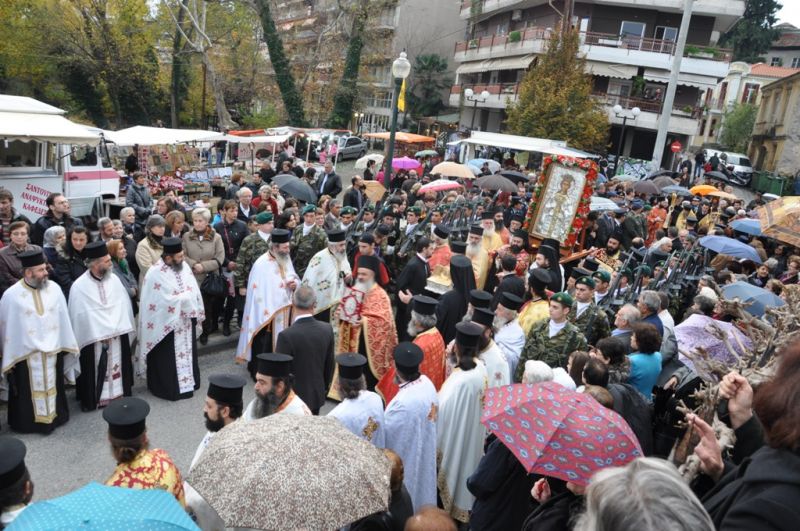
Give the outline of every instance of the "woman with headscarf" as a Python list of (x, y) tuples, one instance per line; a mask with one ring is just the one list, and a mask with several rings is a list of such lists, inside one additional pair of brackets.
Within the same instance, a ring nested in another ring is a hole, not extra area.
[(45, 231), (43, 238), (43, 251), (46, 259), (51, 266), (55, 266), (58, 256), (57, 247), (65, 241), (66, 237), (66, 231), (64, 227), (56, 225), (49, 228)]
[(443, 337), (445, 344), (449, 344), (455, 337), (456, 331), (455, 325), (461, 321), (467, 310), (470, 291), (476, 289), (475, 278), (470, 259), (463, 255), (454, 255), (450, 261), (450, 272), (453, 288), (440, 297), (436, 310), (437, 328)]

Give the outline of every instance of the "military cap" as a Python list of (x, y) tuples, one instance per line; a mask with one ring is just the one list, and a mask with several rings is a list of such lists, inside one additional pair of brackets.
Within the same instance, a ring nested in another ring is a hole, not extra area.
[(574, 302), (573, 298), (566, 292), (560, 292), (553, 295), (550, 299), (551, 302), (556, 302), (566, 307), (571, 307)]
[(576, 280), (576, 285), (581, 284), (586, 286), (592, 289), (594, 289), (596, 286), (594, 279), (590, 276), (582, 276)]
[(260, 225), (268, 223), (273, 221), (273, 213), (264, 211), (260, 213), (255, 216), (255, 222)]
[(598, 271), (593, 272), (592, 277), (599, 280), (603, 282), (610, 282), (611, 280), (611, 275), (608, 271), (604, 270), (598, 270)]

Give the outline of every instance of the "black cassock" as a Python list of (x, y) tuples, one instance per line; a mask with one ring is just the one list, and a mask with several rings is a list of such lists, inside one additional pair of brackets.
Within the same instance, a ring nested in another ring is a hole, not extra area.
[[(89, 411), (97, 409), (103, 385), (106, 380), (105, 370), (101, 376), (102, 380), (98, 383), (98, 369), (102, 370), (102, 364), (107, 368), (111, 362), (109, 353), (104, 364), (102, 359), (99, 366), (95, 362), (95, 342), (86, 346), (80, 350), (80, 366), (81, 372), (76, 381), (76, 398), (80, 402), (82, 411)], [(134, 378), (130, 343), (128, 334), (122, 334), (120, 338), (121, 360), (121, 374), (123, 389), (123, 396), (131, 396), (131, 392)]]
[[(407, 290), (413, 295), (418, 295), (423, 293), (427, 284), (428, 272), (428, 264), (415, 254), (409, 261), (400, 273), (397, 280), (397, 288), (398, 292)], [(396, 327), (399, 341), (410, 341), (407, 331), (407, 327), (410, 320), (411, 312), (411, 303), (407, 304), (402, 303), (398, 298), (398, 304), (395, 319)]]
[[(174, 332), (170, 332), (147, 354), (147, 388), (155, 396), (166, 400), (175, 401), (193, 397), (193, 391), (181, 393), (178, 379), (174, 345)], [(192, 345), (192, 365), (194, 381), (194, 391), (200, 388), (200, 374), (197, 351), (196, 330), (196, 319), (193, 318), (191, 327)]]
[(57, 427), (66, 423), (69, 419), (69, 411), (65, 387), (65, 381), (63, 373), (65, 353), (58, 353), (56, 364), (56, 416), (50, 424), (39, 423), (35, 421), (30, 382), (31, 377), (27, 362), (23, 360), (19, 362), (7, 373), (9, 386), (8, 401), (8, 422), (11, 429), (19, 433), (32, 433), (49, 434)]
[(256, 356), (260, 354), (273, 352), (273, 341), (272, 322), (268, 325), (261, 328), (254, 336), (251, 346), (251, 358), (247, 365), (248, 370), (253, 380), (256, 381), (257, 360)]
[(470, 260), (464, 255), (456, 255), (451, 258), (450, 270), (453, 289), (442, 295), (436, 307), (437, 328), (444, 338), (445, 345), (449, 344), (455, 337), (456, 332), (455, 325), (462, 320), (468, 308), (468, 299), (470, 291), (476, 287), (474, 274)]

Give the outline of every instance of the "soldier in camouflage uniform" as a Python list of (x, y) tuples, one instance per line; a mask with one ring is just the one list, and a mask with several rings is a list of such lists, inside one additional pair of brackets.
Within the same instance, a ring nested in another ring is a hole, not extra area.
[(291, 247), (291, 256), (293, 265), (298, 276), (302, 278), (311, 259), (315, 254), (327, 247), (328, 243), (326, 232), (316, 224), (316, 205), (310, 204), (304, 207), (302, 211), (304, 223), (296, 227), (290, 241)]
[(268, 250), (269, 242), (268, 244), (269, 236), (274, 226), (272, 212), (261, 212), (254, 218), (257, 225), (257, 231), (245, 237), (243, 241), (236, 259), (237, 266), (234, 272), (234, 286), (242, 297), (246, 296), (247, 284), (250, 272), (255, 261)]
[(594, 297), (595, 280), (589, 276), (582, 276), (575, 281), (575, 300), (570, 310), (568, 320), (578, 328), (584, 335), (588, 344), (595, 345), (597, 341), (610, 335), (610, 325), (606, 313), (596, 305)]
[(551, 319), (543, 319), (533, 325), (527, 336), (514, 377), (514, 382), (521, 382), (524, 371), (525, 362), (529, 360), (541, 360), (553, 368), (558, 367), (566, 368), (567, 363), (570, 353), (577, 350), (586, 350), (587, 346), (586, 339), (578, 328), (567, 320), (570, 309), (574, 301), (568, 294), (561, 292), (552, 296), (550, 300), (549, 313)]
[(413, 247), (409, 245), (403, 257), (398, 254), (406, 241), (413, 237), (417, 230), (420, 220), (422, 209), (416, 206), (411, 206), (406, 208), (406, 219), (407, 223), (405, 228), (400, 231), (400, 235), (396, 242), (393, 265), (393, 276), (397, 277), (409, 260), (415, 253)]
[(355, 232), (360, 235), (361, 233), (374, 231), (377, 227), (379, 223), (375, 218), (375, 206), (371, 204), (364, 207), (364, 211), (361, 219), (356, 227)]

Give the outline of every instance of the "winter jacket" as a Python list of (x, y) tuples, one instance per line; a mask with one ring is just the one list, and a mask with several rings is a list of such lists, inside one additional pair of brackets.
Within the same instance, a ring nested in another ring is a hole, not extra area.
[(151, 239), (146, 237), (138, 243), (135, 254), (135, 260), (139, 269), (139, 284), (141, 285), (147, 272), (161, 257), (163, 253), (163, 248), (160, 244), (155, 246), (151, 243)]
[(194, 265), (200, 263), (203, 268), (203, 272), (199, 274), (195, 273), (195, 278), (199, 287), (209, 272), (218, 271), (225, 258), (225, 253), (223, 243), (221, 237), (209, 226), (202, 235), (202, 238), (193, 230), (185, 234), (183, 240), (184, 255), (186, 262), (192, 269), (194, 274)]
[(81, 220), (67, 215), (58, 220), (53, 217), (51, 211), (41, 217), (32, 225), (30, 239), (32, 244), (43, 246), (44, 234), (46, 230), (54, 226), (63, 226), (68, 234), (74, 226), (82, 226), (83, 224)]
[(22, 278), (22, 267), (21, 262), (18, 256), (20, 252), (33, 251), (41, 251), (40, 247), (36, 245), (27, 244), (23, 251), (18, 251), (12, 244), (0, 250), (0, 295), (12, 285)]
[(53, 279), (61, 288), (66, 299), (69, 300), (69, 292), (73, 282), (85, 272), (87, 268), (83, 257), (76, 253), (72, 254), (67, 254), (63, 246), (57, 246), (58, 257), (52, 275)]
[(134, 183), (128, 189), (126, 193), (126, 206), (133, 208), (136, 214), (136, 222), (140, 225), (144, 225), (151, 214), (152, 210), (152, 199), (147, 184), (140, 186)]

